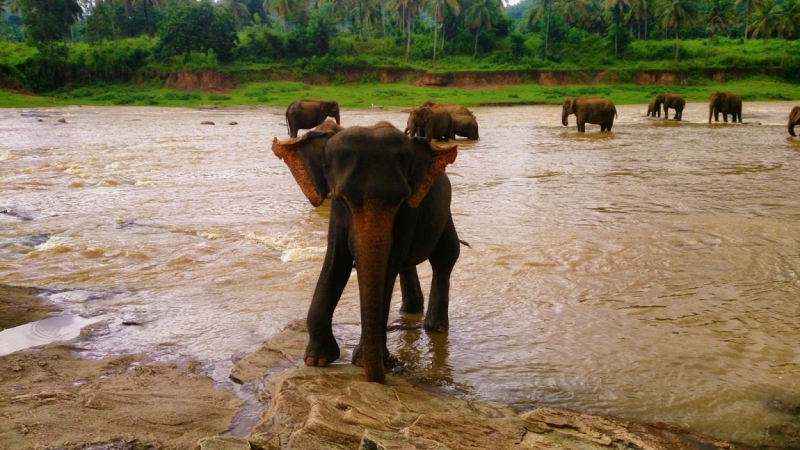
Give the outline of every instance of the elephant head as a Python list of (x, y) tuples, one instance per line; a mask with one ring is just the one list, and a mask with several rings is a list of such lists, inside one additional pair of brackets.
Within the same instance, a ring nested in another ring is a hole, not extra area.
[(433, 100), (429, 99), (428, 99), (421, 104), (420, 107), (428, 107), (436, 105), (436, 104)]
[(340, 113), (339, 106), (337, 101), (320, 101), (320, 110), (318, 120), (318, 122), (322, 123), (326, 117), (334, 117), (336, 124), (340, 124)]
[(789, 116), (788, 129), (791, 136), (796, 136), (794, 129), (796, 125), (800, 124), (800, 106), (795, 106), (792, 110)]
[(425, 106), (423, 107), (413, 108), (410, 112), (407, 122), (406, 132), (409, 136), (414, 137), (418, 131), (422, 134), (424, 131), (425, 125), (430, 118), (432, 110), (430, 106)]
[(576, 99), (568, 97), (563, 100), (562, 106), (562, 123), (564, 126), (568, 126), (568, 116), (575, 113), (575, 109)]
[(719, 110), (720, 106), (727, 100), (727, 94), (724, 92), (716, 91), (712, 91), (709, 98), (709, 123), (711, 123), (711, 119), (714, 112)]
[(405, 207), (417, 208), (433, 183), (457, 157), (457, 147), (437, 147), (424, 138), (410, 138), (387, 122), (382, 122), (370, 127), (349, 127), (338, 133), (312, 130), (301, 138), (273, 142), (272, 151), (286, 163), (303, 192), (314, 206), (319, 206), (327, 195), (331, 195), (331, 222), (329, 233), (337, 233), (346, 243), (358, 274), (362, 327), (362, 361), (368, 381), (385, 382), (384, 352), (386, 340), (385, 329), (388, 303), (387, 298), (387, 283), (395, 283), (392, 277), (394, 224), (397, 213)]
[(654, 108), (655, 110), (659, 110), (666, 100), (666, 94), (662, 93), (656, 94)]

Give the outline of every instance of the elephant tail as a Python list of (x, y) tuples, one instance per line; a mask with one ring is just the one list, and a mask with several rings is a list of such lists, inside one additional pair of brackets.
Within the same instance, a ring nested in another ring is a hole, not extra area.
[(285, 113), (285, 120), (287, 128), (287, 131), (291, 137), (291, 130), (289, 125), (288, 112), (288, 107)]
[(459, 243), (469, 248), (472, 248), (470, 244), (467, 241), (459, 239)]

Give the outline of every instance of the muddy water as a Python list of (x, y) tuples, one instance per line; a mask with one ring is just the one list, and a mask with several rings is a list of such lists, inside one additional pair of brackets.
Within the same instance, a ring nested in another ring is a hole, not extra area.
[[(622, 106), (612, 134), (590, 125), (585, 136), (560, 125), (560, 107), (477, 108), (482, 140), (460, 143), (458, 161), (448, 169), (454, 188), (453, 212), (460, 237), (469, 243), (453, 273), (449, 335), (436, 335), (413, 329), (392, 331), (389, 346), (404, 364), (397, 371), (454, 394), (510, 403), (522, 408), (542, 403), (642, 420), (671, 422), (726, 438), (756, 443), (767, 426), (793, 420), (768, 406), (771, 401), (800, 402), (800, 360), (798, 319), (800, 315), (800, 140), (789, 138), (784, 125), (791, 103), (747, 103), (743, 112), (747, 125), (708, 125), (706, 104), (688, 104), (682, 124), (644, 118), (645, 106)], [(325, 250), (327, 205), (314, 210), (270, 147), (273, 136), (286, 137), (282, 110), (274, 108), (203, 110), (155, 108), (84, 108), (0, 110), (0, 281), (6, 284), (46, 288), (46, 297), (67, 314), (103, 319), (107, 325), (81, 344), (91, 357), (142, 350), (160, 359), (198, 358), (217, 380), (225, 381), (234, 357), (253, 350), (291, 319), (304, 318)], [(346, 350), (358, 337), (357, 285), (351, 280), (337, 311), (335, 331)], [(343, 125), (368, 125), (386, 119), (402, 129), (407, 115), (398, 110), (369, 109), (343, 112)], [(429, 287), (430, 270), (425, 264), (419, 269), (424, 291)]]

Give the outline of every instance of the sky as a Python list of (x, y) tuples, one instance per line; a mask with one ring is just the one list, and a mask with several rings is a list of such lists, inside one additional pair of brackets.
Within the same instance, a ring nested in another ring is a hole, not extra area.
[(511, 0), (507, 3), (510, 5), (514, 5), (518, 3), (523, 0)]

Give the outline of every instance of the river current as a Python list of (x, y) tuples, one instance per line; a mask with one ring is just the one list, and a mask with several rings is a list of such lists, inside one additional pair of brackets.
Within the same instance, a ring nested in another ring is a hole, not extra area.
[[(796, 422), (771, 405), (800, 403), (800, 141), (789, 137), (785, 125), (793, 102), (745, 103), (743, 125), (707, 124), (707, 103), (688, 103), (682, 123), (645, 118), (646, 105), (621, 106), (611, 134), (587, 124), (587, 134), (576, 134), (574, 115), (568, 128), (560, 125), (560, 106), (477, 107), (481, 141), (459, 141), (457, 161), (447, 169), (453, 185), (453, 216), (460, 238), (468, 242), (453, 272), (448, 335), (396, 328), (389, 335), (390, 350), (402, 361), (398, 373), (451, 394), (512, 404), (520, 410), (545, 404), (639, 420), (669, 422), (721, 437), (755, 444), (769, 425)], [(215, 380), (225, 383), (234, 359), (253, 350), (293, 319), (304, 318), (325, 253), (328, 207), (313, 208), (271, 148), (273, 137), (287, 138), (282, 108), (191, 109), (135, 107), (69, 107), (31, 110), (0, 109), (0, 283), (44, 288), (44, 297), (67, 314), (102, 320), (98, 331), (78, 342), (89, 358), (142, 351), (160, 360), (199, 360)], [(358, 291), (353, 276), (334, 317), (335, 333), (347, 351), (359, 334)], [(370, 125), (384, 119), (403, 129), (407, 115), (399, 109), (374, 108), (342, 112), (342, 125)], [(431, 269), (421, 264), (420, 277), (427, 298)], [(389, 320), (398, 321), (399, 285)]]

